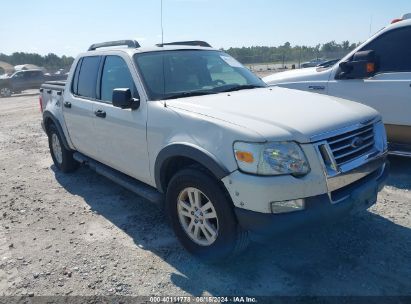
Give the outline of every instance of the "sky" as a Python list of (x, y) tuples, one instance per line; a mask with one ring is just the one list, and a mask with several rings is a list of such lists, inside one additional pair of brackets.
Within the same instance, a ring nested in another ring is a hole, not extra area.
[[(293, 45), (307, 45), (312, 46), (334, 40), (338, 42), (346, 40), (353, 42), (365, 41), (373, 33), (385, 26), (393, 19), (411, 11), (411, 0), (347, 0), (341, 1), (319, 0), (175, 0), (163, 0), (163, 17), (164, 41), (199, 40), (208, 41), (214, 48), (223, 48), (247, 46), (279, 46), (288, 41)], [(150, 46), (161, 42), (160, 0), (67, 0), (63, 1), (55, 0), (3, 0), (1, 6), (2, 15), (0, 19), (0, 53), (10, 54), (17, 51), (74, 56), (86, 50), (92, 43), (124, 39), (136, 39), (143, 46)]]

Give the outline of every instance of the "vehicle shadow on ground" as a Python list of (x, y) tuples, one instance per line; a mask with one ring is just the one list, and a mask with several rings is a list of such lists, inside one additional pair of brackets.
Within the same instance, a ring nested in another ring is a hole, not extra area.
[[(81, 168), (74, 174), (66, 175), (52, 168), (59, 183), (70, 193), (81, 196), (93, 211), (97, 212), (130, 236), (138, 247), (149, 250), (177, 270), (170, 274), (170, 282), (187, 293), (198, 296), (207, 293), (215, 295), (388, 295), (409, 294), (411, 290), (411, 268), (407, 266), (411, 252), (411, 229), (399, 225), (369, 211), (330, 226), (314, 227), (280, 238), (274, 238), (263, 244), (252, 244), (246, 252), (236, 258), (219, 265), (206, 265), (190, 256), (178, 243), (166, 221), (164, 214), (157, 207), (86, 168)], [(162, 293), (161, 287), (156, 293)]]
[(387, 185), (395, 187), (401, 189), (406, 189), (411, 190), (411, 158), (400, 157), (396, 156), (389, 156), (390, 166), (390, 175), (388, 180)]

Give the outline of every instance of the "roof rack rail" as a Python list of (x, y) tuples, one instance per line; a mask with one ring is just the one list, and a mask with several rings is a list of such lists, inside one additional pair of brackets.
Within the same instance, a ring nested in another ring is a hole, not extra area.
[(112, 41), (100, 43), (96, 43), (91, 45), (88, 50), (89, 51), (93, 51), (97, 49), (98, 48), (109, 47), (116, 46), (120, 46), (124, 45), (130, 48), (139, 48), (140, 46), (140, 44), (135, 40), (119, 40), (117, 41)]
[(173, 42), (158, 44), (155, 45), (161, 47), (163, 46), (170, 45), (176, 45), (193, 46), (210, 47), (212, 46), (208, 43), (204, 41), (194, 40), (196, 41), (185, 41)]

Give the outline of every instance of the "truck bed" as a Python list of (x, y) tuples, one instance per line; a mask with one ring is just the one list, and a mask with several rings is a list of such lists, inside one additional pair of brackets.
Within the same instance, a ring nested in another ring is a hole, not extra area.
[(65, 87), (66, 83), (66, 81), (65, 80), (61, 80), (59, 81), (51, 81), (45, 82), (45, 83), (41, 85), (40, 90), (43, 89), (43, 90), (46, 89), (59, 90), (63, 91)]

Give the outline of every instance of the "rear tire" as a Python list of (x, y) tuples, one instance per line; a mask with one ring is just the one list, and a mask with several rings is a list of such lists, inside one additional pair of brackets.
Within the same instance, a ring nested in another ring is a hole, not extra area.
[(174, 231), (181, 244), (193, 255), (206, 262), (214, 262), (224, 260), (237, 254), (245, 249), (248, 244), (248, 236), (247, 232), (242, 230), (238, 224), (234, 212), (232, 202), (215, 179), (206, 173), (193, 168), (188, 168), (180, 171), (173, 176), (167, 188), (166, 201), (166, 211)]
[(75, 171), (79, 167), (79, 163), (73, 158), (73, 152), (65, 148), (60, 134), (54, 124), (51, 124), (48, 129), (48, 139), (50, 152), (54, 163), (57, 168), (63, 172), (67, 173)]

